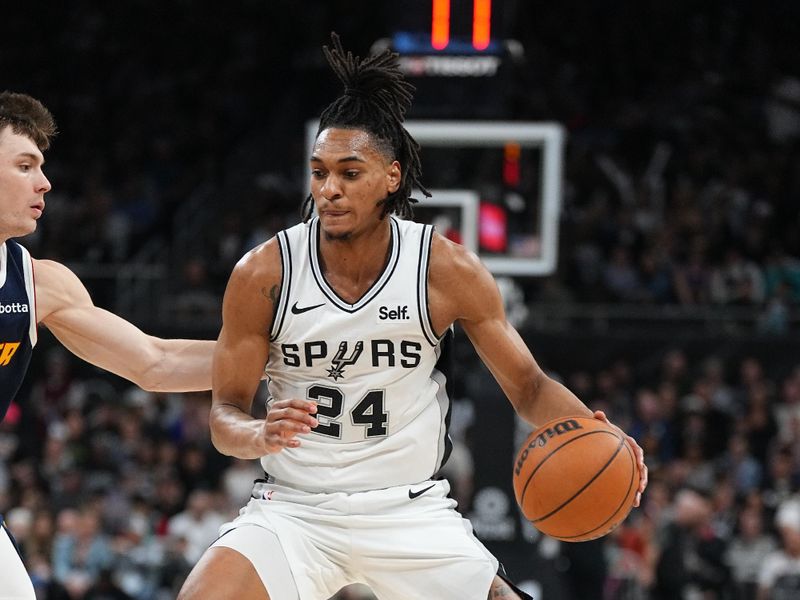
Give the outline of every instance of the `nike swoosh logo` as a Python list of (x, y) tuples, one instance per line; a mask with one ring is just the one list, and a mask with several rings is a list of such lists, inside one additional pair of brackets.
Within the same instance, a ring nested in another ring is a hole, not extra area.
[(306, 312), (320, 307), (324, 305), (324, 303), (319, 304), (305, 307), (298, 307), (298, 303), (296, 301), (291, 308), (291, 312), (294, 314), (301, 314)]
[(418, 497), (434, 487), (436, 485), (434, 484), (431, 485), (421, 490), (414, 492), (413, 492), (409, 489), (408, 493), (409, 499), (414, 499)]

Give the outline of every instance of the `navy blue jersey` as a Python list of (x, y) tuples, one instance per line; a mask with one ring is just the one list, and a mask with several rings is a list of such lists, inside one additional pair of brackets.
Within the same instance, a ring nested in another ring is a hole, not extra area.
[(0, 420), (3, 419), (23, 380), (29, 365), (33, 347), (37, 338), (32, 260), (27, 250), (11, 239), (0, 245)]

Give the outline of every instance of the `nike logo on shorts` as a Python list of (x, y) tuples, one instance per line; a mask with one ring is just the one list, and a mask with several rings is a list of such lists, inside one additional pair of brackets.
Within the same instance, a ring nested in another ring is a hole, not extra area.
[(409, 489), (408, 493), (409, 499), (414, 499), (418, 497), (434, 487), (435, 485), (436, 484), (432, 484), (432, 485), (415, 492)]
[(303, 307), (299, 307), (296, 301), (291, 308), (291, 312), (294, 314), (301, 314), (320, 307), (324, 305), (324, 303), (319, 304), (310, 306)]

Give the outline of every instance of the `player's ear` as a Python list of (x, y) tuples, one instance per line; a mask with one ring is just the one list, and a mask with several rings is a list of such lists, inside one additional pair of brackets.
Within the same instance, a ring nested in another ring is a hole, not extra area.
[(399, 189), (402, 178), (401, 168), (399, 162), (395, 160), (389, 166), (387, 170), (387, 185), (389, 193), (394, 193)]

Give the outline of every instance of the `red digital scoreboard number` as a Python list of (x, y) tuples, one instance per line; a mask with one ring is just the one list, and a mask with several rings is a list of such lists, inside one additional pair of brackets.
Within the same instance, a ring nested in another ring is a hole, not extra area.
[(491, 40), (491, 8), (492, 4), (491, 0), (474, 0), (473, 17), (473, 26), (472, 43), (474, 48), (479, 51), (483, 51), (488, 47)]
[[(489, 47), (491, 39), (491, 26), (492, 0), (473, 0), (472, 39), (473, 48), (477, 51), (482, 51)], [(433, 0), (432, 5), (431, 38), (432, 47), (437, 50), (443, 50), (447, 48), (450, 40), (451, 0)]]
[(433, 10), (431, 28), (431, 45), (437, 50), (442, 50), (446, 48), (449, 43), (450, 29), (450, 0), (433, 0)]

